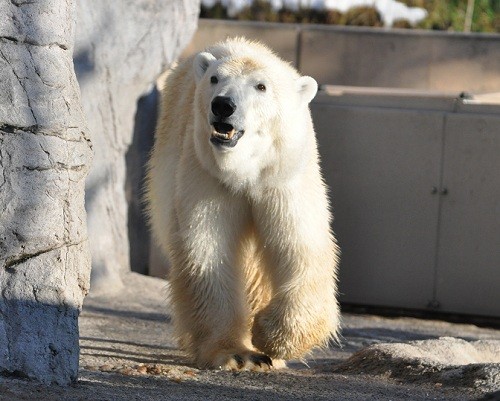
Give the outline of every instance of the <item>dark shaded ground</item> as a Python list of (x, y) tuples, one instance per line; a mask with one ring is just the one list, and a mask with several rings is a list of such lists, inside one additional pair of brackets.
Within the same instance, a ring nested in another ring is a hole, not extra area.
[[(0, 400), (52, 400), (110, 400), (320, 400), (440, 400), (453, 401), (476, 400), (487, 395), (480, 385), (466, 383), (458, 378), (441, 382), (428, 375), (417, 381), (391, 375), (389, 366), (374, 373), (337, 368), (357, 351), (373, 344), (435, 339), (444, 336), (459, 337), (470, 341), (479, 339), (500, 340), (500, 331), (468, 325), (408, 318), (384, 318), (366, 315), (344, 315), (343, 347), (332, 346), (327, 350), (315, 352), (306, 364), (298, 361), (291, 362), (288, 369), (268, 373), (201, 371), (193, 367), (185, 356), (173, 344), (168, 307), (165, 301), (165, 282), (132, 274), (128, 286), (117, 296), (105, 298), (88, 297), (80, 319), (81, 343), (81, 369), (79, 382), (72, 387), (62, 388), (55, 386), (47, 387), (13, 378), (0, 378)], [(492, 390), (489, 386), (491, 400), (500, 399), (499, 394), (491, 394)]]

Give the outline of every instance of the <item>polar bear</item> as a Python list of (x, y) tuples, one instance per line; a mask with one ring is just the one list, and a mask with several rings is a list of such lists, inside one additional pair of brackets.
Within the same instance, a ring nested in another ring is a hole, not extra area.
[(170, 283), (175, 327), (181, 346), (191, 353), (198, 367), (231, 370), (266, 370), (285, 366), (285, 360), (304, 357), (313, 347), (326, 345), (330, 339), (336, 339), (339, 325), (339, 310), (336, 298), (337, 245), (330, 229), (331, 218), (325, 185), (320, 172), (316, 140), (308, 104), (317, 93), (317, 83), (312, 77), (303, 76), (264, 45), (241, 38), (234, 38), (218, 43), (174, 68), (165, 79), (154, 147), (149, 163), (146, 190), (152, 233), (171, 262)]

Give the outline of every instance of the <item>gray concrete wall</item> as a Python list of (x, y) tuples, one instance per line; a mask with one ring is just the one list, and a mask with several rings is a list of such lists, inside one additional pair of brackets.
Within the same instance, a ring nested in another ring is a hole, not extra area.
[(87, 179), (85, 195), (88, 227), (92, 258), (91, 288), (93, 292), (111, 293), (122, 289), (122, 279), (131, 269), (145, 273), (147, 268), (147, 251), (149, 247), (141, 197), (146, 155), (151, 146), (155, 121), (154, 82), (160, 73), (174, 61), (191, 38), (196, 27), (199, 8), (198, 0), (167, 1), (131, 0), (115, 2), (95, 0), (77, 1), (77, 18), (74, 61), (77, 78), (81, 89), (83, 110), (86, 115), (95, 150), (94, 162)]
[(313, 76), (321, 84), (328, 84), (373, 87), (411, 88), (415, 89), (481, 92), (491, 92), (500, 90), (500, 34), (468, 34), (414, 30), (390, 30), (366, 28), (308, 25), (280, 24), (210, 20), (200, 20), (198, 30), (184, 55), (190, 54), (228, 36), (244, 36), (262, 41), (278, 52), (284, 58), (292, 62), (305, 74)]
[(341, 246), (340, 289), (341, 301), (353, 304), (437, 310), (447, 312), (500, 316), (500, 254), (498, 250), (500, 229), (500, 105), (470, 104), (451, 94), (429, 94), (407, 91), (367, 90), (344, 88), (329, 88), (317, 96), (312, 106), (325, 178), (330, 188), (334, 214), (333, 226)]

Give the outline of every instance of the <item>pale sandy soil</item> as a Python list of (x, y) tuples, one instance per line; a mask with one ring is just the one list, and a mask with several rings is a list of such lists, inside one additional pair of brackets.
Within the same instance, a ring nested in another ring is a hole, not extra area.
[[(500, 377), (500, 363), (479, 364), (464, 366), (446, 366), (446, 349), (435, 349), (442, 356), (435, 365), (427, 365), (416, 359), (420, 355), (419, 341), (436, 339), (443, 336), (462, 338), (468, 341), (490, 340), (492, 353), (496, 353), (500, 338), (500, 331), (463, 324), (407, 318), (387, 318), (365, 315), (344, 315), (342, 349), (335, 345), (324, 351), (316, 351), (307, 361), (307, 365), (298, 361), (291, 362), (287, 369), (268, 373), (200, 371), (173, 344), (163, 281), (131, 275), (130, 283), (119, 296), (100, 298), (93, 296), (87, 298), (80, 320), (81, 348), (81, 369), (79, 382), (69, 388), (49, 387), (13, 378), (0, 378), (0, 401), (37, 400), (44, 401), (55, 400), (110, 401), (133, 400), (403, 400), (429, 400), (458, 401), (484, 399), (500, 400)], [(366, 347), (377, 344), (405, 343), (417, 340), (416, 345), (407, 347), (411, 350), (407, 360), (400, 360), (398, 355), (379, 354)], [(442, 347), (438, 342), (426, 344), (426, 352), (432, 354), (432, 347)], [(363, 353), (345, 361), (360, 349)]]

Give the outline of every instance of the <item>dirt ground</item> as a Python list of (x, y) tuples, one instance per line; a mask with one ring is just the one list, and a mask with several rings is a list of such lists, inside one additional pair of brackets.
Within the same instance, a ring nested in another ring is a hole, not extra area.
[(328, 350), (316, 351), (305, 361), (292, 361), (287, 369), (268, 373), (205, 371), (196, 369), (172, 342), (172, 326), (170, 321), (164, 281), (131, 274), (126, 287), (120, 294), (112, 297), (89, 296), (86, 300), (80, 320), (81, 352), (79, 381), (71, 387), (46, 386), (14, 378), (0, 377), (0, 401), (27, 400), (115, 401), (130, 400), (345, 400), (444, 400), (449, 401), (480, 400), (500, 400), (500, 364), (494, 354), (488, 363), (474, 363), (465, 367), (453, 365), (433, 365), (410, 355), (408, 360), (379, 357), (377, 353), (356, 354), (354, 358), (348, 359), (358, 351), (365, 352), (372, 345), (413, 342), (418, 345), (424, 340), (433, 340), (442, 337), (456, 337), (467, 341), (488, 340), (493, 354), (500, 351), (500, 331), (471, 325), (409, 318), (387, 318), (369, 315), (344, 314), (342, 347), (332, 345)]

